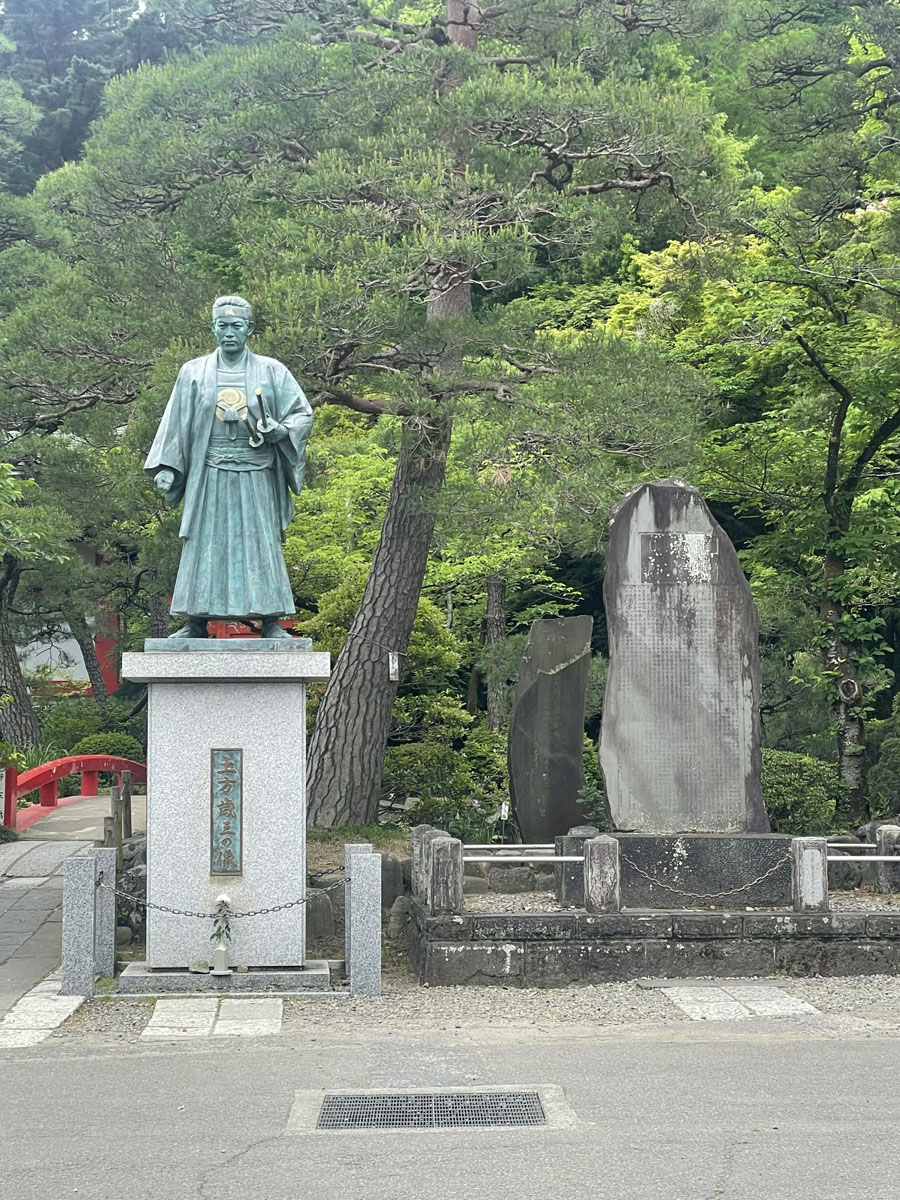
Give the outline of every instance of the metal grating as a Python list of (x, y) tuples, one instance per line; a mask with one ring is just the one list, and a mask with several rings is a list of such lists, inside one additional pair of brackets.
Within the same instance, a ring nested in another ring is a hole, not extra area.
[(323, 1130), (479, 1127), (502, 1126), (538, 1126), (546, 1124), (546, 1118), (537, 1092), (492, 1092), (386, 1093), (332, 1095), (324, 1098), (316, 1128)]

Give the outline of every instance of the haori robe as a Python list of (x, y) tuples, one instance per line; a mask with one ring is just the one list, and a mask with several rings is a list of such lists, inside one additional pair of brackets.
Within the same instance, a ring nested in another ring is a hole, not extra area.
[[(240, 420), (230, 415), (230, 427), (215, 416), (221, 389), (219, 351), (182, 365), (144, 468), (153, 477), (164, 467), (173, 470), (176, 481), (165, 497), (170, 506), (185, 501), (179, 534), (184, 542), (171, 607), (174, 617), (231, 618), (275, 616), (293, 613), (295, 609), (282, 549), (285, 532), (295, 512), (292, 495), (302, 489), (308, 436), (312, 425), (312, 410), (299, 384), (281, 362), (247, 351), (237, 369), (244, 371), (246, 403)], [(251, 448), (248, 442), (263, 414), (280, 423), (288, 433), (281, 441)], [(255, 391), (262, 391), (262, 412)]]

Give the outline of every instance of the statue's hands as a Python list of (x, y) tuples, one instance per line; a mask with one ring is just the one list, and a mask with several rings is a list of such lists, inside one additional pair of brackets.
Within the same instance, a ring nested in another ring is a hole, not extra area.
[(275, 424), (271, 430), (263, 433), (263, 436), (267, 442), (275, 443), (279, 442), (288, 436), (288, 431), (282, 424)]
[(175, 474), (171, 469), (163, 468), (154, 476), (154, 483), (157, 489), (163, 493), (167, 493), (172, 489), (175, 479)]

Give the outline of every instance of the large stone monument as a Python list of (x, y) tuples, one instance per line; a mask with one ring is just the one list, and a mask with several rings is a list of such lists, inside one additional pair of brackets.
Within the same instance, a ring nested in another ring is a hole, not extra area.
[(508, 741), (508, 760), (511, 798), (524, 841), (547, 843), (585, 820), (576, 798), (584, 782), (583, 752), (585, 699), (590, 663), (591, 616), (579, 616), (534, 621), (520, 667)]
[(770, 826), (762, 800), (759, 702), (758, 615), (734, 548), (710, 513), (698, 491), (675, 478), (633, 489), (613, 510), (604, 589), (610, 648), (610, 667), (604, 702), (600, 755), (610, 819), (616, 830), (650, 833), (706, 832), (711, 833), (767, 832)]
[[(224, 895), (230, 912), (259, 914), (232, 920), (227, 948), (220, 947), (215, 974), (235, 968), (304, 968), (306, 682), (329, 678), (330, 658), (280, 627), (279, 617), (295, 611), (281, 545), (294, 510), (290, 494), (301, 489), (312, 411), (298, 383), (280, 362), (253, 354), (246, 345), (253, 328), (251, 306), (239, 296), (222, 297), (213, 305), (213, 330), (220, 349), (183, 365), (145, 466), (169, 504), (185, 501), (180, 531), (184, 544), (171, 609), (185, 623), (168, 639), (147, 639), (144, 653), (123, 654), (122, 676), (148, 685), (147, 876), (147, 972), (194, 972), (214, 958), (210, 922), (195, 914), (210, 914)], [(207, 621), (212, 618), (261, 622), (262, 638), (209, 639)], [(192, 986), (199, 986), (203, 975), (192, 974)]]

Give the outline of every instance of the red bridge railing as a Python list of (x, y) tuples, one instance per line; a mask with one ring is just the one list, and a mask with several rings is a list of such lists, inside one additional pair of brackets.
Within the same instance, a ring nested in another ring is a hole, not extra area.
[(16, 829), (17, 800), (35, 789), (40, 789), (40, 808), (50, 809), (58, 805), (58, 780), (64, 776), (80, 774), (82, 778), (80, 798), (98, 795), (98, 777), (101, 772), (119, 773), (123, 771), (130, 771), (134, 782), (146, 782), (147, 770), (145, 765), (122, 757), (105, 755), (84, 755), (59, 759), (42, 765), (19, 775), (15, 767), (7, 767), (5, 773), (3, 803), (3, 824), (12, 829)]

